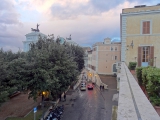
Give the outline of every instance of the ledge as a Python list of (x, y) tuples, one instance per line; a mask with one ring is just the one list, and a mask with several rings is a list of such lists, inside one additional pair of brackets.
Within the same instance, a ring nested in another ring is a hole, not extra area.
[(121, 73), (118, 73), (119, 78), (120, 76), (120, 81), (119, 98), (118, 107), (117, 120), (153, 120), (160, 120), (160, 118), (158, 114), (153, 107), (141, 89), (133, 76), (130, 72), (128, 68), (125, 64), (126, 63), (122, 62), (121, 67)]

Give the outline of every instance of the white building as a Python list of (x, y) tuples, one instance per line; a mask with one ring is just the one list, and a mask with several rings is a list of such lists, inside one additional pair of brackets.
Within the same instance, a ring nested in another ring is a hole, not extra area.
[(36, 43), (41, 35), (42, 39), (43, 37), (47, 37), (47, 36), (39, 31), (38, 26), (39, 26), (37, 23), (37, 29), (35, 29), (31, 28), (31, 33), (26, 34), (25, 37), (26, 35), (26, 40), (24, 41), (23, 42), (24, 47), (23, 50), (25, 52), (29, 51), (30, 47), (30, 43)]
[(91, 49), (90, 47), (83, 47), (84, 53), (85, 51), (84, 58), (84, 65), (87, 70), (88, 67), (88, 51), (92, 50)]
[[(26, 40), (24, 41), (23, 42), (24, 47), (23, 50), (25, 52), (29, 51), (30, 47), (31, 42), (32, 43), (34, 43), (38, 42), (39, 37), (45, 38), (43, 37), (47, 38), (47, 35), (44, 34), (39, 31), (38, 26), (39, 26), (37, 23), (37, 29), (35, 29), (31, 28), (31, 33), (26, 34), (25, 37), (26, 35)], [(65, 42), (69, 44), (70, 45), (79, 45), (71, 39), (71, 34), (70, 37), (65, 39), (63, 37), (59, 37), (61, 45), (62, 44)]]

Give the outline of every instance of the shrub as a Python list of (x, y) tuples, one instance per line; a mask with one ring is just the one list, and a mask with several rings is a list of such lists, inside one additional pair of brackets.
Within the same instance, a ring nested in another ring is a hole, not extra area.
[(142, 71), (143, 67), (137, 67), (136, 69), (136, 73), (139, 85), (142, 86), (143, 82), (142, 77)]
[(142, 69), (142, 77), (143, 85), (146, 86), (147, 82), (147, 77), (146, 79), (147, 73), (147, 71), (148, 67), (144, 67), (146, 68)]
[(153, 105), (155, 105), (159, 106), (160, 104), (160, 97), (159, 93), (160, 89), (160, 70), (159, 68), (149, 67), (145, 67), (147, 68), (143, 68), (142, 71), (142, 77), (143, 83), (145, 86), (149, 96), (150, 100), (151, 101)]
[(131, 70), (135, 70), (135, 68), (137, 64), (136, 62), (129, 62), (129, 69)]
[(155, 106), (159, 106), (160, 104), (160, 97), (155, 95), (156, 96), (150, 97), (150, 102)]

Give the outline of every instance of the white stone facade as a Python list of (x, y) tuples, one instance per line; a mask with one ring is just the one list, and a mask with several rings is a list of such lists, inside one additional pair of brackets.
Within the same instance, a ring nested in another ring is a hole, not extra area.
[(26, 41), (23, 41), (23, 45), (24, 45), (23, 51), (25, 52), (29, 51), (30, 47), (30, 43), (36, 43), (41, 35), (42, 39), (44, 37), (48, 37), (46, 35), (40, 32), (38, 32), (32, 31), (32, 32), (25, 35), (26, 37)]

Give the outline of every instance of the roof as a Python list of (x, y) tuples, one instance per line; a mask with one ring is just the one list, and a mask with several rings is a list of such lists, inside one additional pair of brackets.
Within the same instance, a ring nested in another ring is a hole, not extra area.
[(32, 32), (25, 35), (26, 36), (39, 36), (37, 35), (46, 36), (46, 37), (48, 36), (40, 32), (36, 32), (32, 31)]

